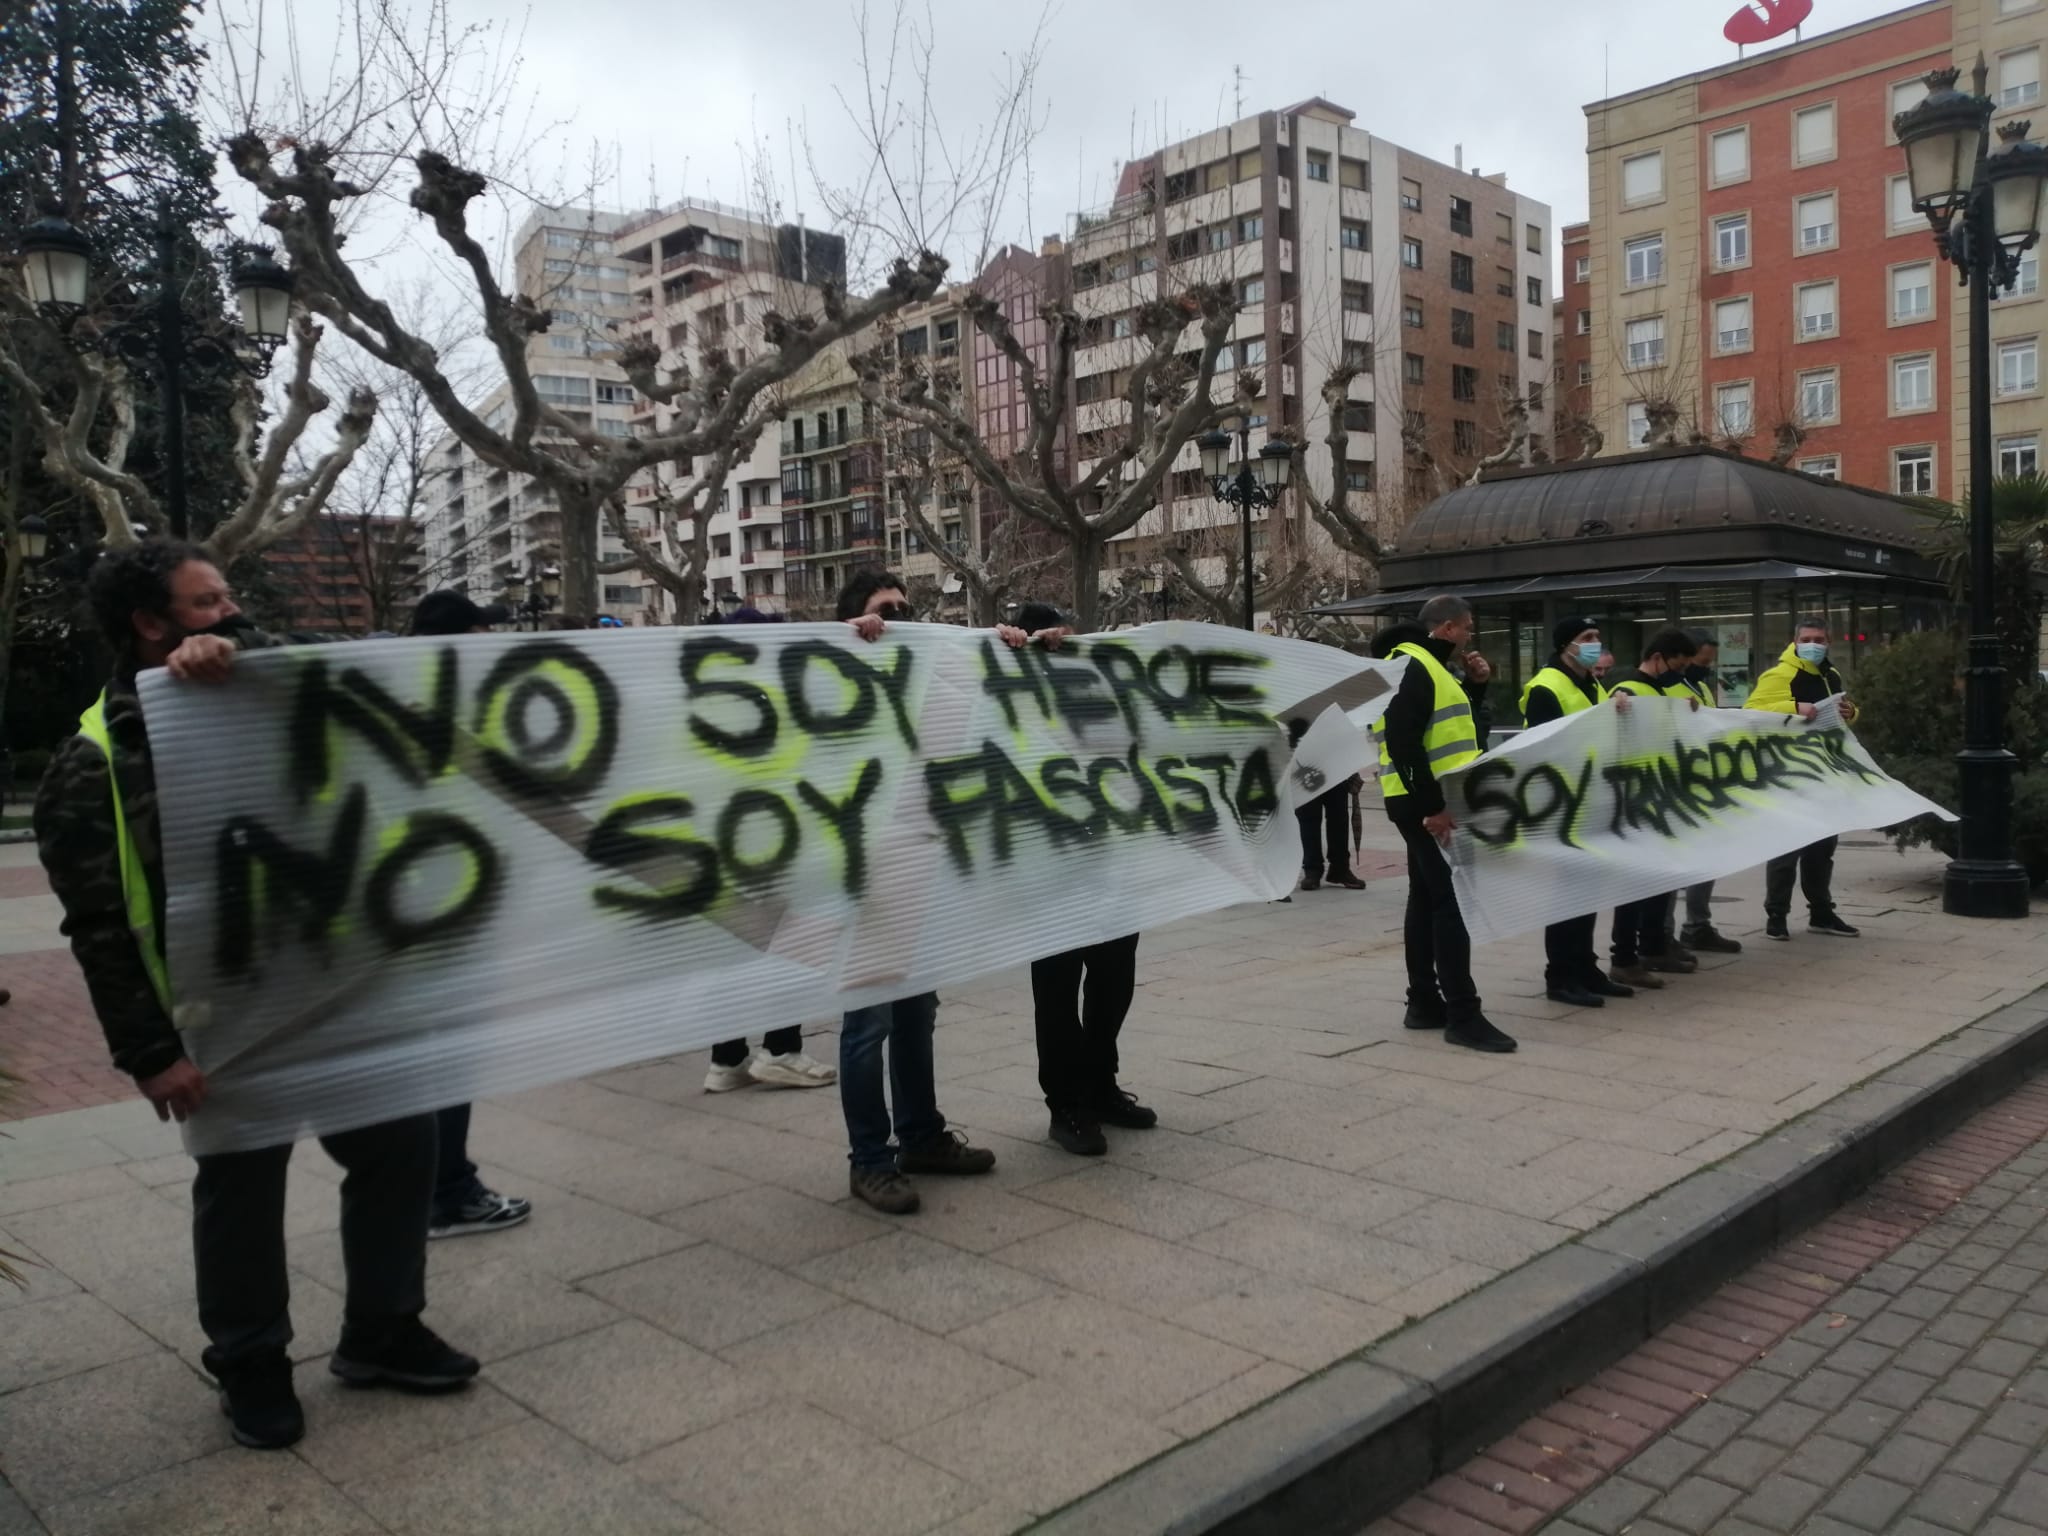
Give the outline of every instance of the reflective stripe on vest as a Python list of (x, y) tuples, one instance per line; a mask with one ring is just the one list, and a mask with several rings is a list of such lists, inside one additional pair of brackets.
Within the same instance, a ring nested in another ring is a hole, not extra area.
[(1605, 702), (1609, 692), (1595, 679), (1594, 684), (1597, 700), (1589, 700), (1575, 678), (1561, 668), (1550, 666), (1538, 671), (1524, 687), (1519, 703), (1525, 723), (1531, 695), (1538, 686), (1546, 687), (1556, 698), (1563, 713), (1568, 714), (1591, 708), (1595, 702)]
[(80, 717), (79, 735), (97, 746), (108, 764), (120, 872), (128, 923), (157, 997), (167, 1016), (172, 1014), (171, 991), (166, 960), (156, 928), (153, 897), (142, 861), (130, 834), (114, 767), (115, 757), (105, 715), (106, 692)]
[[(1430, 675), (1435, 706), (1427, 721), (1423, 741), (1426, 759), (1434, 773), (1445, 773), (1481, 755), (1471, 705), (1462, 685), (1425, 647), (1409, 641), (1394, 647), (1392, 654), (1407, 655)], [(1394, 767), (1384, 741), (1384, 718), (1372, 726), (1380, 748), (1382, 795), (1388, 798), (1409, 793), (1408, 787)]]

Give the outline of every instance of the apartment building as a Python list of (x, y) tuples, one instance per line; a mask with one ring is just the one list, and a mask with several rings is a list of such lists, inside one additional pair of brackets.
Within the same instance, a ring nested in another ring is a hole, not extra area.
[[(1219, 370), (1258, 374), (1264, 393), (1248, 415), (1252, 454), (1280, 427), (1319, 441), (1326, 427), (1325, 385), (1339, 366), (1356, 371), (1341, 395), (1351, 433), (1348, 462), (1339, 471), (1313, 450), (1307, 459), (1317, 490), (1327, 492), (1337, 472), (1389, 537), (1445, 484), (1454, 483), (1500, 441), (1507, 396), (1533, 400), (1538, 447), (1548, 436), (1551, 222), (1549, 208), (1508, 189), (1505, 177), (1443, 165), (1355, 126), (1355, 113), (1317, 98), (1182, 141), (1125, 167), (1113, 204), (1077, 218), (1068, 254), (1074, 303), (1087, 331), (1075, 361), (1075, 447), (1083, 471), (1107, 451), (1123, 423), (1122, 382), (1143, 351), (1134, 320), (1140, 306), (1203, 282), (1232, 284), (1240, 309)], [(1213, 502), (1191, 443), (1177, 460), (1158, 509), (1110, 549), (1110, 568), (1153, 563), (1159, 540), (1229, 528), (1237, 515)], [(1315, 539), (1289, 498), (1276, 537)], [(1267, 514), (1258, 512), (1254, 550), (1265, 543)]]
[[(1592, 410), (1611, 451), (1668, 436), (1702, 438), (1820, 475), (1913, 495), (1960, 496), (1967, 468), (1967, 304), (1950, 268), (1938, 260), (1925, 219), (1913, 211), (1891, 118), (1921, 100), (1928, 70), (1987, 59), (1998, 124), (2038, 111), (2048, 11), (2041, 0), (1937, 0), (1588, 106)], [(2030, 252), (2017, 283), (1993, 304), (1994, 432), (2002, 472), (2034, 469), (2048, 413), (2041, 394), (2039, 253)]]
[(884, 423), (862, 398), (851, 359), (856, 349), (876, 342), (871, 334), (836, 342), (788, 383), (785, 414), (775, 446), (780, 478), (780, 534), (787, 612), (801, 618), (831, 618), (836, 591), (855, 567), (884, 562)]
[[(381, 623), (402, 628), (420, 591), (422, 527), (397, 516), (350, 517), (323, 515), (265, 549), (261, 557), (269, 593), (279, 605), (267, 620), (279, 630), (323, 632), (363, 637)], [(387, 611), (378, 615), (369, 590), (374, 583), (388, 597)]]
[(1564, 226), (1559, 235), (1562, 280), (1553, 329), (1553, 423), (1555, 434), (1552, 455), (1557, 460), (1578, 460), (1593, 443), (1587, 427), (1593, 424), (1593, 313), (1591, 305), (1591, 232), (1587, 222)]
[[(628, 270), (611, 252), (611, 237), (624, 219), (593, 208), (537, 209), (513, 240), (512, 281), (517, 292), (533, 296), (550, 309), (550, 328), (528, 340), (527, 358), (541, 399), (602, 436), (628, 436), (634, 392), (611, 359), (629, 305)], [(526, 477), (489, 464), (449, 433), (429, 451), (427, 502), (422, 519), (425, 587), (457, 587), (481, 603), (496, 599), (510, 578), (545, 560), (560, 545), (561, 525), (553, 496)], [(638, 577), (607, 577), (601, 611), (629, 621), (639, 615), (646, 601)], [(502, 384), (476, 406), (483, 419), (502, 431), (512, 419), (510, 392)]]

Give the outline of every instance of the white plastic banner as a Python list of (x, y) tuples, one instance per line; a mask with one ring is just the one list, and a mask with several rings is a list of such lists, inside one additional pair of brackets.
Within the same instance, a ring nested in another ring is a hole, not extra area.
[(1457, 823), (1449, 851), (1459, 905), (1475, 942), (1504, 938), (1563, 919), (1720, 878), (1841, 832), (1889, 826), (1929, 812), (1953, 821), (1950, 813), (1884, 774), (1840, 719), (1838, 700), (1825, 702), (1815, 720), (1758, 711), (1693, 709), (1680, 699), (1639, 697), (1624, 712), (1610, 705), (1580, 712), (1530, 730), (1444, 778), (1447, 805)]
[[(909, 995), (1207, 910), (1286, 894), (1300, 865), (1293, 804), (1357, 771), (1404, 663), (1366, 662), (1325, 646), (1173, 622), (1021, 652), (983, 631), (903, 623), (867, 644), (842, 625), (777, 625), (388, 640), (244, 654), (225, 686), (181, 685), (156, 671), (142, 681), (160, 794), (176, 1019), (212, 1093), (186, 1131), (195, 1152), (262, 1146), (563, 1079)], [(1313, 722), (1291, 753), (1284, 721)]]

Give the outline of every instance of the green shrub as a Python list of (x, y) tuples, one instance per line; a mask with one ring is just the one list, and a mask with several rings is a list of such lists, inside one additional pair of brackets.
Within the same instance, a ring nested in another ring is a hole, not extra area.
[[(1929, 799), (1954, 811), (1961, 803), (1955, 755), (1962, 746), (1963, 724), (1960, 641), (1948, 633), (1927, 632), (1906, 636), (1861, 661), (1850, 691), (1860, 711), (1855, 734), (1890, 775)], [(2014, 785), (2013, 818), (2016, 856), (2037, 882), (2048, 878), (2048, 693), (2031, 677), (2015, 687), (2006, 718), (2007, 742), (2022, 764)], [(1957, 824), (1922, 816), (1886, 830), (1900, 848), (1926, 845), (1953, 857)]]

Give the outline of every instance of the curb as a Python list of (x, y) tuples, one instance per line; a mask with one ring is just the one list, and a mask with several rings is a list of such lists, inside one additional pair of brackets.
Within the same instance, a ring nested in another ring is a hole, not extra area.
[(1033, 1536), (1350, 1536), (1645, 1341), (1701, 1297), (1843, 1202), (1932, 1139), (1999, 1098), (2029, 1069), (2048, 1060), (2048, 986), (1980, 1019), (1734, 1154), (1237, 1418), (1127, 1474), (1029, 1528)]
[(0, 844), (29, 843), (35, 841), (35, 834), (31, 828), (13, 828), (11, 829), (0, 829)]

